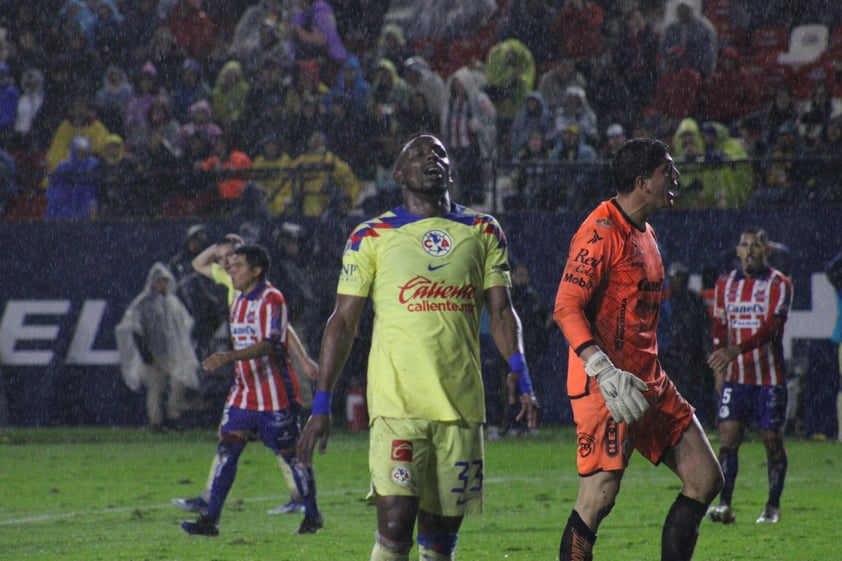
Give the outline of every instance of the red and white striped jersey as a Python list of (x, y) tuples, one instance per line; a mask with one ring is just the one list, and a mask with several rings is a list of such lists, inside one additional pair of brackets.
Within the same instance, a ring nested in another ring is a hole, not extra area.
[(292, 403), (300, 402), (298, 381), (289, 361), (287, 349), (287, 307), (283, 295), (268, 282), (264, 282), (250, 293), (238, 295), (232, 304), (230, 314), (230, 328), (233, 349), (237, 350), (250, 347), (262, 341), (270, 341), (276, 348), (276, 353), (248, 360), (235, 361), (235, 381), (228, 395), (227, 404), (238, 408), (259, 411), (269, 411), (287, 409)]
[(724, 380), (733, 383), (763, 385), (785, 384), (783, 349), (783, 330), (792, 302), (793, 288), (791, 280), (778, 270), (769, 267), (754, 277), (747, 277), (738, 269), (720, 277), (717, 282), (714, 307), (713, 346), (715, 350), (734, 344), (739, 345), (742, 352), (728, 367)]

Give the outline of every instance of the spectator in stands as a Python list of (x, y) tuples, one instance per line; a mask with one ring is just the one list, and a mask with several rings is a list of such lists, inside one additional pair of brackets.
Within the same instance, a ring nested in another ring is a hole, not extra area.
[[(353, 107), (353, 103), (347, 95), (339, 95), (332, 98), (325, 115), (324, 130), (328, 140), (328, 149), (334, 152), (341, 159), (347, 162), (356, 175), (360, 178), (366, 180), (374, 180), (376, 172), (375, 158), (372, 158), (372, 144), (375, 140), (372, 123), (365, 112), (356, 112)], [(399, 114), (399, 125), (402, 131), (409, 125), (408, 108)], [(427, 125), (435, 128), (437, 121), (430, 115), (426, 113)], [(424, 105), (420, 111), (426, 110)], [(421, 96), (421, 103), (425, 102)]]
[(327, 207), (334, 193), (338, 191), (343, 192), (348, 196), (354, 205), (361, 190), (362, 185), (348, 164), (327, 149), (327, 140), (323, 131), (314, 131), (307, 142), (307, 151), (292, 162), (299, 184), (292, 187), (292, 215), (308, 217), (319, 217)]
[[(136, 64), (139, 66), (149, 62), (156, 68), (159, 84), (168, 92), (172, 92), (177, 84), (182, 71), (184, 61), (191, 57), (188, 53), (177, 41), (175, 37), (168, 27), (162, 25), (154, 34), (148, 46), (148, 52), (145, 59)], [(200, 58), (192, 57), (203, 63)]]
[(284, 214), (292, 199), (291, 183), (292, 159), (286, 150), (284, 138), (279, 129), (267, 134), (260, 142), (260, 149), (253, 160), (252, 169), (254, 173), (252, 181), (258, 185), (264, 193), (264, 203), (272, 214), (279, 216)]
[[(511, 153), (517, 156), (526, 143), (531, 132), (535, 130), (541, 130), (545, 136), (553, 130), (553, 117), (540, 92), (533, 91), (528, 94), (520, 111), (513, 122), (510, 134), (510, 147)], [(549, 143), (549, 139), (545, 140)]]
[(204, 250), (211, 245), (212, 241), (210, 233), (207, 226), (203, 224), (193, 224), (187, 230), (184, 236), (182, 245), (176, 253), (171, 257), (167, 263), (168, 268), (175, 278), (176, 283), (181, 283), (181, 281), (194, 272), (192, 265), (192, 261)]
[(599, 137), (597, 115), (590, 106), (584, 89), (576, 86), (570, 86), (567, 90), (564, 102), (555, 114), (554, 131), (556, 139), (568, 125), (576, 125), (577, 133), (582, 140), (590, 144), (597, 141)]
[[(262, 151), (262, 141), (270, 134), (275, 134), (287, 138), (289, 134), (287, 130), (290, 124), (284, 108), (284, 100), (282, 96), (277, 94), (269, 94), (267, 90), (259, 90), (252, 88), (246, 116), (243, 119), (241, 130), (238, 135), (241, 145), (246, 153), (253, 158)], [(262, 92), (266, 95), (258, 103), (256, 96)]]
[(812, 175), (814, 179), (807, 193), (807, 203), (812, 204), (837, 204), (842, 203), (842, 181), (838, 172), (839, 162), (842, 158), (842, 116), (836, 114), (825, 123), (812, 151), (817, 160), (810, 164), (813, 169)]
[(4, 149), (8, 148), (13, 135), (18, 104), (20, 96), (20, 91), (15, 84), (11, 71), (8, 65), (4, 63), (0, 63), (0, 149)]
[(261, 42), (262, 26), (271, 25), (281, 39), (286, 22), (286, 14), (282, 0), (261, 0), (250, 5), (241, 15), (236, 25), (233, 36), (229, 43), (229, 56), (242, 61), (247, 54), (253, 52)]
[[(703, 81), (701, 74), (687, 63), (686, 53), (683, 47), (673, 46), (667, 51), (665, 68), (659, 77), (656, 84), (654, 104), (648, 111), (650, 115), (658, 118), (666, 123), (676, 123), (681, 119), (698, 114), (700, 98)], [(666, 125), (665, 129), (672, 128)]]
[[(676, 160), (686, 162), (679, 183), (683, 186), (675, 205), (684, 208), (741, 208), (752, 194), (754, 181), (751, 164), (747, 163), (748, 154), (739, 140), (732, 138), (727, 127), (723, 123), (713, 122), (705, 122), (700, 127), (694, 119), (683, 119), (679, 125), (675, 136), (673, 154)], [(742, 161), (742, 163), (727, 164), (731, 161)]]
[(125, 62), (129, 67), (137, 65), (146, 58), (148, 45), (161, 23), (161, 19), (157, 12), (157, 0), (136, 0), (131, 2), (123, 2), (121, 6), (125, 20), (128, 24), (123, 26), (124, 42), (126, 47)]
[(784, 125), (790, 123), (797, 122), (798, 114), (791, 89), (788, 85), (782, 84), (775, 89), (772, 100), (767, 108), (763, 112), (761, 122), (763, 127), (762, 132), (762, 138), (767, 145), (771, 146), (775, 144), (777, 135)]
[(730, 126), (736, 124), (739, 118), (754, 112), (761, 108), (760, 88), (756, 78), (749, 70), (741, 65), (738, 51), (732, 47), (727, 47), (721, 50), (717, 68), (703, 86), (701, 96), (702, 112), (707, 120), (713, 120), (722, 122)]
[(488, 53), (485, 71), (487, 83), (484, 89), (494, 104), (497, 118), (497, 146), (499, 158), (509, 160), (512, 156), (509, 136), (514, 119), (523, 106), (529, 93), (534, 87), (536, 72), (534, 60), (532, 54), (524, 44), (515, 39), (506, 39), (492, 46)]
[(117, 134), (123, 134), (128, 105), (133, 95), (133, 89), (124, 70), (115, 65), (110, 65), (105, 72), (102, 86), (96, 93), (94, 100), (93, 107), (98, 117), (109, 130)]
[(211, 106), (208, 100), (202, 98), (190, 106), (189, 116), (189, 120), (181, 125), (176, 140), (176, 147), (180, 152), (185, 150), (188, 138), (193, 136), (197, 133), (201, 133), (206, 142), (211, 143), (224, 132), (212, 119), (212, 113)]
[(72, 100), (67, 115), (58, 126), (53, 135), (45, 156), (47, 174), (51, 173), (59, 163), (70, 156), (72, 143), (75, 137), (82, 136), (90, 143), (93, 154), (101, 154), (105, 139), (109, 132), (100, 120), (96, 118), (95, 114), (91, 112), (87, 95), (76, 95)]
[(69, 58), (67, 70), (72, 73), (72, 83), (75, 90), (84, 93), (89, 96), (93, 95), (97, 89), (105, 69), (97, 55), (90, 47), (82, 30), (74, 23), (65, 23), (60, 32), (60, 42), (57, 52), (61, 52)]
[(210, 99), (212, 89), (205, 80), (202, 66), (193, 58), (184, 59), (178, 81), (171, 93), (173, 116), (181, 122), (188, 120), (190, 108), (193, 104), (201, 99)]
[[(16, 73), (17, 83), (22, 84), (22, 73), (28, 68), (44, 69), (48, 67), (50, 60), (42, 38), (38, 36), (42, 33), (42, 29), (34, 24), (23, 23), (17, 17), (13, 19), (16, 29), (10, 31), (14, 40), (14, 46), (5, 58), (6, 62)], [(18, 6), (28, 6), (25, 2)]]
[(157, 96), (153, 98), (145, 119), (130, 131), (126, 140), (126, 149), (137, 157), (141, 157), (146, 151), (152, 149), (159, 144), (163, 144), (167, 149), (175, 155), (180, 154), (177, 147), (177, 139), (180, 123), (172, 117), (168, 99), (162, 96)]
[(164, 24), (171, 32), (177, 44), (191, 57), (202, 63), (208, 58), (213, 49), (216, 38), (215, 25), (206, 12), (201, 9), (199, 0), (175, 0), (174, 4), (167, 15)]
[(628, 139), (626, 131), (622, 124), (618, 123), (613, 123), (607, 127), (605, 135), (605, 140), (601, 154), (602, 159), (609, 160), (613, 159), (619, 149)]
[(57, 14), (66, 22), (74, 23), (82, 32), (88, 45), (92, 47), (94, 44), (94, 33), (98, 15), (97, 10), (101, 4), (107, 5), (119, 20), (123, 20), (113, 0), (98, 0), (94, 2), (89, 2), (85, 0), (67, 0)]
[[(167, 218), (181, 218), (201, 215), (218, 200), (218, 188), (205, 171), (201, 169), (201, 164), (211, 156), (211, 142), (203, 131), (197, 129), (186, 137), (181, 155), (171, 164), (169, 160), (173, 155), (162, 145), (144, 161), (145, 177), (158, 177), (158, 182), (146, 185), (149, 195), (143, 212), (150, 216), (161, 216)], [(161, 167), (155, 167), (150, 164), (160, 159)]]
[(242, 63), (244, 75), (250, 80), (263, 68), (265, 63), (271, 63), (285, 69), (290, 69), (294, 66), (293, 56), (289, 49), (289, 45), (282, 37), (276, 21), (272, 19), (266, 19), (258, 25), (259, 33), (259, 41), (253, 48), (242, 51), (234, 58)]
[(58, 164), (50, 176), (46, 195), (48, 203), (44, 216), (45, 219), (65, 219), (88, 220), (96, 217), (98, 204), (97, 199), (97, 186), (99, 159), (93, 155), (93, 147), (89, 139), (80, 135), (75, 135), (71, 142), (69, 156)]
[(96, 9), (92, 32), (92, 47), (97, 54), (100, 61), (103, 66), (122, 64), (125, 59), (125, 53), (127, 49), (124, 30), (124, 19), (112, 2), (106, 1), (98, 1)]
[(805, 143), (805, 147), (809, 149), (815, 149), (821, 140), (821, 135), (825, 126), (830, 120), (834, 112), (833, 103), (829, 86), (823, 82), (819, 82), (815, 87), (809, 99), (799, 111), (799, 115), (798, 120), (800, 128), (800, 132)]
[[(384, 26), (384, 18), (392, 0), (343, 0), (334, 6), (337, 29), (340, 36), (349, 52), (362, 54), (375, 51), (377, 37)], [(396, 60), (397, 66), (406, 57)], [(382, 57), (376, 57), (377, 61)]]
[(287, 111), (290, 116), (286, 134), (288, 139), (289, 153), (295, 159), (306, 152), (310, 137), (314, 131), (321, 131), (325, 130), (326, 111), (323, 105), (313, 96), (307, 96), (302, 99), (300, 109), (296, 112), (291, 114)]
[[(694, 10), (694, 5), (690, 2), (683, 1), (677, 3), (676, 14), (676, 20), (665, 27), (661, 40), (660, 53), (663, 61), (669, 61), (669, 51), (675, 47), (681, 47), (686, 54), (688, 66), (696, 70), (705, 80), (713, 74), (716, 64), (718, 49), (718, 39), (716, 31), (711, 23), (700, 13)], [(665, 66), (662, 71), (666, 71), (670, 68)]]
[(325, 107), (329, 107), (335, 97), (342, 96), (347, 96), (352, 102), (351, 110), (358, 114), (362, 114), (365, 109), (366, 101), (371, 85), (366, 79), (359, 59), (354, 55), (349, 55), (336, 77), (330, 90), (325, 97), (324, 102)]
[(98, 218), (111, 219), (128, 219), (137, 218), (138, 198), (142, 196), (140, 189), (140, 165), (134, 156), (126, 152), (123, 140), (119, 135), (111, 133), (106, 138), (102, 158), (97, 170), (98, 175), (97, 184)]
[(517, 192), (506, 197), (503, 202), (505, 211), (554, 211), (558, 206), (559, 197), (554, 192), (560, 188), (559, 182), (554, 181), (556, 176), (551, 157), (552, 148), (547, 137), (547, 129), (536, 126), (528, 131), (525, 141), (515, 153), (514, 164), (511, 174)]
[(301, 0), (299, 10), (293, 14), (289, 22), (288, 33), (291, 51), (296, 62), (315, 60), (328, 81), (332, 81), (337, 71), (348, 57), (348, 53), (337, 30), (335, 16), (331, 4), (324, 0)]
[(128, 101), (125, 112), (123, 130), (130, 131), (136, 126), (146, 120), (148, 111), (154, 97), (161, 95), (167, 95), (166, 90), (160, 86), (157, 69), (152, 63), (148, 62), (135, 74), (132, 94)]
[(211, 106), (215, 120), (225, 132), (235, 139), (243, 116), (246, 111), (246, 104), (251, 86), (244, 76), (241, 63), (236, 60), (230, 60), (223, 66), (216, 79), (211, 96)]
[(539, 80), (537, 89), (542, 95), (552, 115), (563, 105), (568, 87), (575, 86), (585, 89), (587, 85), (587, 81), (584, 76), (577, 68), (575, 58), (568, 56), (563, 56), (556, 64), (542, 74)]
[(438, 124), (440, 120), (428, 106), (427, 98), (420, 92), (416, 91), (411, 94), (407, 107), (398, 113), (399, 128), (404, 137), (410, 137), (414, 135), (429, 131), (437, 130)]
[(638, 112), (651, 101), (658, 75), (658, 37), (648, 20), (644, 16), (640, 8), (633, 8), (626, 13), (614, 49), (614, 67), (620, 76), (625, 80), (632, 98), (633, 109)]
[(802, 160), (806, 154), (796, 121), (789, 121), (781, 125), (776, 134), (774, 143), (770, 145), (768, 159), (764, 160), (760, 188), (756, 190), (747, 203), (750, 207), (771, 208), (784, 208), (806, 200), (805, 191), (811, 171), (807, 167), (808, 163)]
[(216, 184), (218, 191), (217, 196), (224, 204), (219, 210), (230, 210), (233, 205), (233, 201), (241, 196), (247, 180), (245, 172), (251, 169), (252, 165), (251, 160), (248, 155), (233, 145), (228, 135), (224, 134), (217, 137), (211, 145), (211, 156), (200, 164), (200, 169), (210, 172), (214, 172)]
[(506, 3), (505, 12), (502, 16), (497, 28), (497, 38), (499, 42), (508, 39), (515, 39), (523, 43), (532, 54), (536, 68), (539, 73), (546, 71), (549, 67), (559, 56), (559, 47), (556, 43), (556, 36), (552, 28), (554, 15), (548, 4), (545, 0), (515, 0)]
[[(614, 58), (607, 46), (605, 52), (599, 56), (588, 58), (589, 77), (586, 97), (592, 109), (600, 122), (632, 122), (640, 117), (642, 106), (635, 106), (635, 100), (629, 87), (623, 76), (623, 69), (614, 66)], [(600, 138), (597, 130), (595, 135), (588, 139), (594, 146), (599, 144)]]
[[(366, 101), (366, 119), (371, 124), (372, 138), (371, 146), (375, 153), (378, 167), (375, 175), (381, 178), (390, 176), (390, 165), (402, 145), (403, 138), (398, 115), (407, 108), (412, 90), (411, 86), (399, 75), (393, 63), (387, 59), (381, 59), (377, 65)], [(376, 180), (377, 188), (382, 189), (384, 185), (391, 185), (390, 181), (386, 183), (381, 180)]]
[(590, 0), (565, 0), (553, 23), (553, 28), (556, 33), (561, 36), (561, 54), (572, 57), (578, 60), (599, 55), (601, 48), (601, 37), (604, 20), (604, 13), (599, 4)]
[(45, 94), (43, 86), (44, 78), (41, 70), (34, 68), (27, 68), (23, 73), (21, 84), (21, 94), (18, 101), (14, 126), (14, 136), (11, 143), (11, 149), (18, 154), (33, 154), (37, 152), (41, 152), (45, 149), (52, 130), (48, 130), (44, 123), (44, 115), (42, 111), (45, 101)]
[(382, 26), (378, 34), (375, 47), (363, 55), (363, 71), (366, 76), (370, 76), (375, 73), (377, 64), (380, 60), (385, 59), (391, 61), (395, 68), (401, 68), (406, 60), (411, 57), (414, 53), (405, 36), (403, 28), (399, 25), (393, 23), (389, 23)]
[(437, 122), (440, 120), (446, 94), (444, 82), (439, 74), (433, 71), (430, 67), (428, 62), (421, 56), (414, 56), (405, 60), (403, 64), (405, 79), (415, 91), (421, 93), (424, 97), (429, 111), (432, 112)]
[[(322, 74), (318, 64), (314, 61), (299, 61), (296, 65), (293, 82), (285, 92), (285, 110), (288, 116), (296, 116), (302, 112), (305, 100), (312, 100), (319, 105), (319, 113), (323, 115), (324, 109), (323, 101), (329, 90), (328, 86), (322, 81)], [(297, 147), (293, 145), (293, 149), (298, 147), (302, 152), (306, 143), (306, 134), (302, 144)]]
[(485, 82), (484, 75), (466, 67), (462, 67), (449, 76), (446, 83), (446, 92), (447, 96), (441, 122), (441, 140), (447, 149), (455, 175), (455, 182), (458, 187), (459, 198), (469, 205), (484, 202), (485, 196), (485, 178), (483, 172), (483, 164), (491, 161), (495, 154), (497, 144), (496, 137), (496, 114), (494, 104), (482, 88)]
[(596, 149), (586, 141), (577, 124), (571, 122), (563, 126), (560, 136), (553, 150), (552, 158), (568, 164), (559, 168), (559, 173), (555, 182), (566, 187), (566, 193), (558, 193), (560, 198), (557, 202), (558, 210), (582, 211), (592, 207), (604, 198), (597, 184), (597, 169), (593, 164), (597, 158)]

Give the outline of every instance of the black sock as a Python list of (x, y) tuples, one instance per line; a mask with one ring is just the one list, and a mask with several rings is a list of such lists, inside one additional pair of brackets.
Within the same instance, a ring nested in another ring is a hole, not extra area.
[(689, 561), (693, 554), (698, 536), (700, 523), (704, 516), (707, 509), (706, 505), (679, 493), (666, 518), (662, 533), (662, 561)]
[(768, 459), (768, 469), (769, 491), (768, 505), (776, 508), (780, 508), (780, 499), (783, 490), (788, 464), (788, 458), (786, 452), (784, 450), (776, 460)]
[(739, 466), (739, 462), (738, 458), (737, 449), (733, 448), (726, 448), (724, 447), (720, 449), (719, 458), (724, 477), (724, 484), (720, 494), (719, 503), (730, 505), (731, 503)]
[(597, 536), (582, 520), (576, 510), (572, 510), (562, 536), (559, 553), (559, 561), (593, 561), (592, 550)]

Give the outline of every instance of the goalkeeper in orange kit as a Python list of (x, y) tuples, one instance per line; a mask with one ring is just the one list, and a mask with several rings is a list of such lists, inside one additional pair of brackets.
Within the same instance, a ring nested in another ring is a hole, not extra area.
[(612, 162), (611, 175), (618, 195), (602, 203), (586, 218), (572, 239), (556, 298), (554, 316), (570, 346), (567, 387), (577, 428), (579, 492), (561, 539), (559, 560), (591, 560), (599, 525), (612, 509), (631, 455), (635, 449), (654, 464), (664, 463), (680, 477), (682, 486), (664, 521), (662, 536), (662, 560), (689, 560), (693, 555), (701, 519), (722, 485), (722, 474), (716, 457), (692, 407), (676, 390), (658, 361), (656, 333), (664, 278), (664, 269), (654, 232), (647, 220), (656, 210), (672, 207), (679, 174), (664, 142), (651, 139), (632, 139), (623, 145)]

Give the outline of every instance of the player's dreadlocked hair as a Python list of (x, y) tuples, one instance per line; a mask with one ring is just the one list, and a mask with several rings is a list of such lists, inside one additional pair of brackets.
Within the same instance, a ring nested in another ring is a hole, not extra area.
[(626, 141), (613, 159), (611, 166), (611, 175), (617, 194), (629, 193), (634, 190), (635, 181), (638, 176), (650, 177), (656, 168), (662, 164), (670, 148), (660, 140), (648, 138), (638, 138)]

